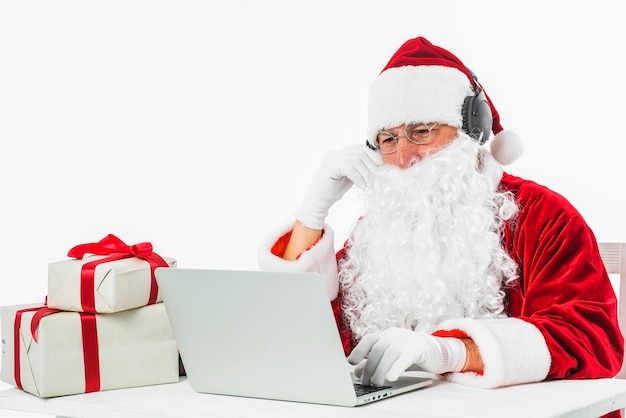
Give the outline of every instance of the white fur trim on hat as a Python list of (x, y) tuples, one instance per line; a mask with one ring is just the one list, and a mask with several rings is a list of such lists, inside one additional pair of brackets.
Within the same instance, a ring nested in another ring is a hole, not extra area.
[(371, 145), (375, 145), (375, 136), (381, 130), (396, 127), (408, 122), (436, 122), (456, 127), (461, 129), (463, 123), (462, 110), (463, 103), (466, 97), (474, 94), (470, 82), (465, 74), (454, 68), (435, 65), (424, 65), (422, 66), (406, 66), (390, 68), (381, 73), (371, 85), (369, 90), (367, 138)]

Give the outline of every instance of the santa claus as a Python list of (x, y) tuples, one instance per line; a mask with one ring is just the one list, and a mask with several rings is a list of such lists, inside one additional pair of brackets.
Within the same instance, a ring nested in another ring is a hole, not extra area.
[[(622, 364), (624, 342), (617, 322), (617, 300), (603, 265), (593, 233), (578, 212), (562, 196), (538, 184), (505, 173), (500, 166), (513, 162), (522, 152), (518, 137), (502, 128), (498, 113), (475, 76), (456, 56), (422, 38), (410, 39), (396, 52), (370, 88), (367, 145), (357, 145), (326, 154), (296, 214), (296, 220), (277, 229), (262, 244), (258, 252), (262, 270), (315, 271), (323, 275), (350, 363), (363, 363), (363, 383), (378, 385), (395, 380), (405, 369), (416, 368), (443, 375), (447, 380), (487, 388), (559, 378), (595, 378), (615, 376)], [(335, 254), (333, 231), (325, 222), (329, 210), (353, 185), (363, 190), (365, 214), (355, 223), (344, 248)], [(483, 145), (494, 132), (489, 152)]]

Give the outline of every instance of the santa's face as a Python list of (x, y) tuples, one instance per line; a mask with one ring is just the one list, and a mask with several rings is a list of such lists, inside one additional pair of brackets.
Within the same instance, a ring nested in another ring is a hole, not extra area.
[(403, 327), (429, 332), (446, 319), (462, 317), (486, 318), (501, 315), (504, 311), (504, 284), (516, 278), (517, 267), (502, 247), (500, 234), (505, 221), (516, 214), (516, 205), (511, 195), (496, 192), (492, 179), (480, 172), (479, 163), (482, 149), (463, 133), (437, 152), (405, 169), (398, 168), (395, 164), (383, 165), (376, 173), (366, 194), (364, 217), (354, 226), (349, 242), (345, 260), (340, 261), (340, 281), (344, 299), (344, 311), (357, 338), (365, 334), (390, 327)]
[(449, 125), (439, 124), (434, 125), (430, 130), (430, 136), (428, 141), (423, 144), (417, 144), (410, 141), (405, 137), (405, 124), (391, 129), (385, 129), (384, 133), (388, 133), (394, 136), (399, 136), (397, 144), (397, 149), (394, 153), (382, 154), (384, 163), (401, 168), (407, 168), (434, 154), (444, 148), (449, 144), (457, 137), (458, 133), (457, 129)]

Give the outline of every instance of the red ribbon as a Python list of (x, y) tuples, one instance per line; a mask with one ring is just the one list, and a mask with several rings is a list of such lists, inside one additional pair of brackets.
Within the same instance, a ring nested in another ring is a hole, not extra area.
[(31, 325), (30, 327), (32, 336), (34, 341), (37, 342), (37, 337), (36, 332), (40, 322), (44, 317), (55, 313), (62, 312), (62, 310), (49, 308), (46, 306), (40, 308), (37, 308), (36, 312), (31, 321)]
[(85, 263), (82, 267), (81, 272), (81, 282), (80, 289), (82, 310), (86, 312), (96, 312), (95, 305), (94, 273), (97, 265), (122, 259), (134, 257), (140, 258), (149, 262), (151, 269), (151, 282), (150, 293), (147, 304), (152, 304), (156, 303), (158, 292), (158, 287), (155, 276), (154, 271), (157, 267), (169, 267), (166, 261), (160, 256), (153, 252), (152, 244), (147, 242), (137, 244), (130, 246), (126, 244), (116, 236), (109, 234), (99, 242), (93, 243), (81, 244), (74, 247), (67, 253), (69, 257), (81, 259), (87, 254), (102, 255), (108, 255), (109, 257)]
[(34, 308), (28, 308), (17, 311), (14, 322), (14, 376), (16, 385), (19, 389), (23, 389), (21, 381), (21, 376), (20, 353), (21, 349), (20, 344), (21, 339), (20, 332), (22, 314), (31, 311), (35, 311), (42, 308), (36, 307)]
[(98, 338), (96, 320), (96, 314), (90, 313), (79, 313), (81, 321), (81, 326), (83, 341), (83, 349), (85, 377), (85, 392), (93, 392), (101, 390), (100, 389), (99, 347), (98, 344)]
[[(100, 385), (99, 350), (96, 318), (96, 314), (80, 312), (80, 316), (82, 337), (83, 353), (83, 359), (85, 375), (85, 393), (99, 391)], [(30, 327), (33, 340), (37, 343), (36, 332), (40, 322), (46, 316), (64, 311), (57, 309), (52, 309), (45, 306), (43, 307), (28, 308), (17, 311), (14, 324), (14, 375), (17, 387), (23, 390), (21, 379), (20, 356), (20, 331), (22, 314), (25, 312), (36, 311), (31, 321)]]

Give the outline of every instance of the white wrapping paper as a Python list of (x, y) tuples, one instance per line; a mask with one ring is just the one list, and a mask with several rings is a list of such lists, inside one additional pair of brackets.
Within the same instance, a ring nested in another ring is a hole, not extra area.
[[(151, 284), (151, 272), (149, 262), (138, 258), (133, 257), (111, 262), (105, 262), (95, 267), (94, 286), (95, 313), (112, 313), (147, 305), (149, 300)], [(81, 259), (71, 259), (50, 263), (48, 267), (48, 288), (47, 303), (49, 307), (65, 310), (80, 312), (84, 311), (81, 302), (81, 270), (83, 265), (89, 262), (107, 257), (109, 256), (88, 256)], [(176, 260), (169, 257), (163, 257), (170, 267), (176, 268)], [(161, 302), (161, 296), (159, 291), (156, 301)]]
[[(95, 314), (98, 342), (99, 374), (99, 390), (105, 390), (177, 382), (179, 378), (178, 359), (178, 350), (163, 303), (158, 303), (113, 314)], [(63, 312), (52, 314), (41, 319), (37, 332), (37, 342), (32, 339), (30, 325), (35, 312), (24, 312), (18, 334), (20, 351), (19, 360), (22, 389), (39, 397), (52, 397), (86, 392), (86, 382), (80, 314), (75, 312)], [(17, 387), (15, 375), (14, 328), (16, 311), (37, 305), (15, 305), (1, 308), (2, 332), (2, 353), (0, 375), (1, 380)]]

